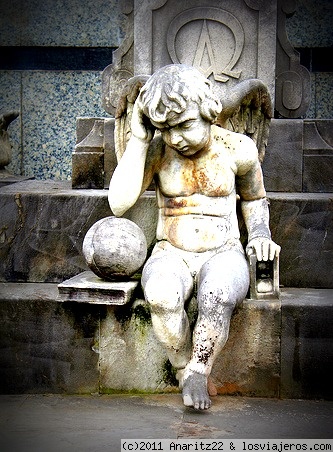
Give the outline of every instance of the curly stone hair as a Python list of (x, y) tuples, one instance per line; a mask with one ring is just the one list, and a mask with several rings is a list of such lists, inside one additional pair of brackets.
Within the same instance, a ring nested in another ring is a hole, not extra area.
[(214, 93), (212, 87), (211, 82), (207, 79), (196, 69), (190, 66), (179, 64), (172, 64), (161, 68), (150, 77), (142, 88), (139, 95), (138, 101), (145, 115), (153, 121), (159, 123), (163, 123), (167, 121), (169, 116), (175, 113), (180, 114), (186, 110), (189, 101), (194, 101), (198, 105), (202, 117), (209, 122), (213, 123), (222, 109), (221, 102)]

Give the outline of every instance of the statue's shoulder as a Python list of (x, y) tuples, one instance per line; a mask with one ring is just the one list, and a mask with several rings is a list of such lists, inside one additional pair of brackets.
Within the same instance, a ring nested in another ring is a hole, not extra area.
[(228, 130), (219, 126), (213, 125), (211, 131), (212, 129), (212, 136), (217, 143), (222, 145), (230, 151), (230, 153), (241, 156), (241, 155), (249, 153), (255, 158), (259, 157), (258, 156), (258, 152), (255, 144), (253, 140), (246, 135), (241, 133)]

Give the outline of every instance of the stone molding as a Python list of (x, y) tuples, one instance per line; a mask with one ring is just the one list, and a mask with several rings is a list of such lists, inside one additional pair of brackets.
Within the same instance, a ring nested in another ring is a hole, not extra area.
[(278, 22), (277, 47), (275, 101), (275, 107), (277, 112), (284, 118), (299, 118), (305, 115), (309, 107), (311, 96), (310, 74), (308, 70), (300, 64), (300, 58), (299, 53), (293, 47), (288, 39), (286, 28), (286, 20), (287, 16), (293, 14), (296, 8), (296, 3), (288, 0), (278, 0), (278, 14), (277, 18)]

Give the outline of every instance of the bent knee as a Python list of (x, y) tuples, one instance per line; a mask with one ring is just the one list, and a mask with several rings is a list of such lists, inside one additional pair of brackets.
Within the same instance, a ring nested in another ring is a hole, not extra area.
[(235, 291), (231, 288), (227, 286), (223, 286), (213, 287), (206, 284), (202, 284), (198, 291), (198, 306), (200, 310), (209, 311), (213, 311), (223, 309), (232, 311), (235, 307), (238, 301), (240, 294)]
[(169, 309), (176, 309), (184, 304), (185, 300), (190, 296), (193, 288), (193, 280), (186, 265), (182, 260), (167, 256), (157, 258), (152, 257), (148, 260), (144, 268), (141, 281), (146, 300), (150, 303), (152, 307), (166, 307)]
[(148, 302), (153, 310), (176, 310), (184, 305), (185, 300), (184, 295), (184, 290), (182, 286), (181, 281), (177, 281), (169, 282), (171, 281), (162, 280), (159, 278), (149, 278), (146, 282), (143, 288), (146, 301)]

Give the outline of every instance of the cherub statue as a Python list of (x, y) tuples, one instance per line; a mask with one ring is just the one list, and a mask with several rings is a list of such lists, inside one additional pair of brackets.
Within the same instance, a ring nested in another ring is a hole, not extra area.
[[(195, 68), (183, 65), (167, 65), (148, 77), (137, 77), (130, 80), (116, 115), (118, 164), (110, 183), (108, 198), (113, 214), (120, 217), (131, 207), (154, 180), (159, 213), (156, 235), (157, 241), (149, 258), (143, 267), (142, 284), (145, 297), (150, 306), (154, 332), (165, 348), (170, 361), (176, 370), (184, 405), (207, 410), (211, 405), (207, 382), (215, 359), (227, 341), (233, 309), (245, 299), (249, 286), (249, 271), (246, 253), (255, 252), (259, 261), (273, 260), (281, 248), (272, 241), (269, 226), (269, 213), (259, 156), (263, 156), (271, 107), (267, 90), (258, 80), (244, 81), (225, 101), (226, 108), (222, 110), (221, 102), (214, 94), (211, 83)], [(198, 305), (198, 317), (192, 334), (185, 306), (195, 291)], [(248, 233), (246, 252), (241, 244), (236, 208), (238, 198)]]

